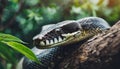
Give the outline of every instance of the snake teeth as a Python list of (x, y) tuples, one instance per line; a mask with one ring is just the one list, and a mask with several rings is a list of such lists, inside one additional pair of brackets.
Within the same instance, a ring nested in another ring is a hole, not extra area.
[(55, 42), (52, 40), (50, 40), (50, 44), (53, 44)]
[(54, 43), (57, 43), (58, 42), (57, 38), (54, 38)]
[(61, 36), (57, 36), (59, 37), (49, 40), (42, 41), (41, 40), (40, 45), (49, 45), (63, 41), (63, 38)]
[(58, 38), (59, 42), (63, 40), (62, 39), (60, 36)]
[(50, 44), (48, 39), (47, 41), (46, 39), (46, 45), (49, 45)]
[(41, 45), (45, 45), (45, 42), (41, 41), (40, 43)]

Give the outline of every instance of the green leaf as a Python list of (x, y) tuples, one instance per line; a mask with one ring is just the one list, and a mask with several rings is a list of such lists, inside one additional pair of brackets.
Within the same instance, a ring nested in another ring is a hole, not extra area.
[(16, 50), (24, 55), (28, 58), (38, 63), (41, 63), (39, 61), (33, 52), (28, 48), (22, 44), (15, 42), (11, 42), (13, 41), (9, 42), (1, 41), (4, 43)]
[(0, 42), (0, 57), (1, 57), (6, 60), (12, 63), (15, 63), (15, 59), (16, 59), (14, 56), (15, 53), (11, 50), (12, 49), (7, 46), (7, 45)]
[(20, 39), (14, 36), (7, 34), (0, 33), (0, 41), (13, 41), (15, 42), (26, 43), (24, 42)]

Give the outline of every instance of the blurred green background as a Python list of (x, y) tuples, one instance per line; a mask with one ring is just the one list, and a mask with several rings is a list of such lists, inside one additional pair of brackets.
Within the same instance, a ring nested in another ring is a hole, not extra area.
[[(31, 48), (33, 47), (32, 43), (32, 39), (35, 35), (39, 33), (41, 29), (41, 26), (48, 24), (51, 24), (66, 20), (79, 19), (85, 17), (91, 16), (95, 16), (103, 18), (112, 26), (115, 23), (120, 19), (120, 0), (0, 0), (0, 32), (5, 33), (7, 33), (18, 37), (29, 44), (27, 46)], [(0, 69), (15, 69), (16, 65), (22, 56), (22, 55), (10, 48), (5, 46), (6, 48), (5, 50), (1, 51), (0, 52), (1, 53), (3, 53), (6, 55), (2, 55), (0, 54)]]

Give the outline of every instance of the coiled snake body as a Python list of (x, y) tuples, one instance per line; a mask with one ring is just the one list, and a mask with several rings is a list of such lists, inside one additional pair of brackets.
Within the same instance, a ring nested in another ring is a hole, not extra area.
[(109, 28), (110, 28), (110, 27), (106, 21), (101, 18), (95, 17), (86, 17), (88, 18), (84, 18), (79, 20), (74, 21), (76, 20), (69, 20), (65, 21), (55, 24), (43, 26), (41, 33), (36, 36), (33, 38), (34, 42), (33, 42), (36, 47), (35, 47), (32, 49), (33, 51), (39, 59), (39, 61), (43, 64), (38, 64), (26, 58), (24, 58), (23, 63), (23, 69), (58, 69), (58, 66), (63, 59), (69, 56), (70, 56), (70, 54), (76, 50), (80, 45), (80, 44), (84, 42), (84, 40)]

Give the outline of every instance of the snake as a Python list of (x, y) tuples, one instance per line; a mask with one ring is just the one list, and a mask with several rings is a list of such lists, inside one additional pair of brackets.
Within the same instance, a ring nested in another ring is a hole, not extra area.
[(68, 20), (60, 22), (55, 24), (51, 24), (43, 26), (41, 32), (33, 38), (33, 45), (35, 46), (32, 50), (39, 60), (41, 64), (39, 64), (25, 57), (24, 58), (22, 62), (22, 69), (59, 69), (59, 64), (66, 58), (70, 56), (73, 52), (79, 48), (81, 44), (82, 44), (87, 40), (93, 36), (106, 30), (110, 28), (110, 26), (103, 18), (97, 17), (86, 17), (81, 19), (75, 20)]

